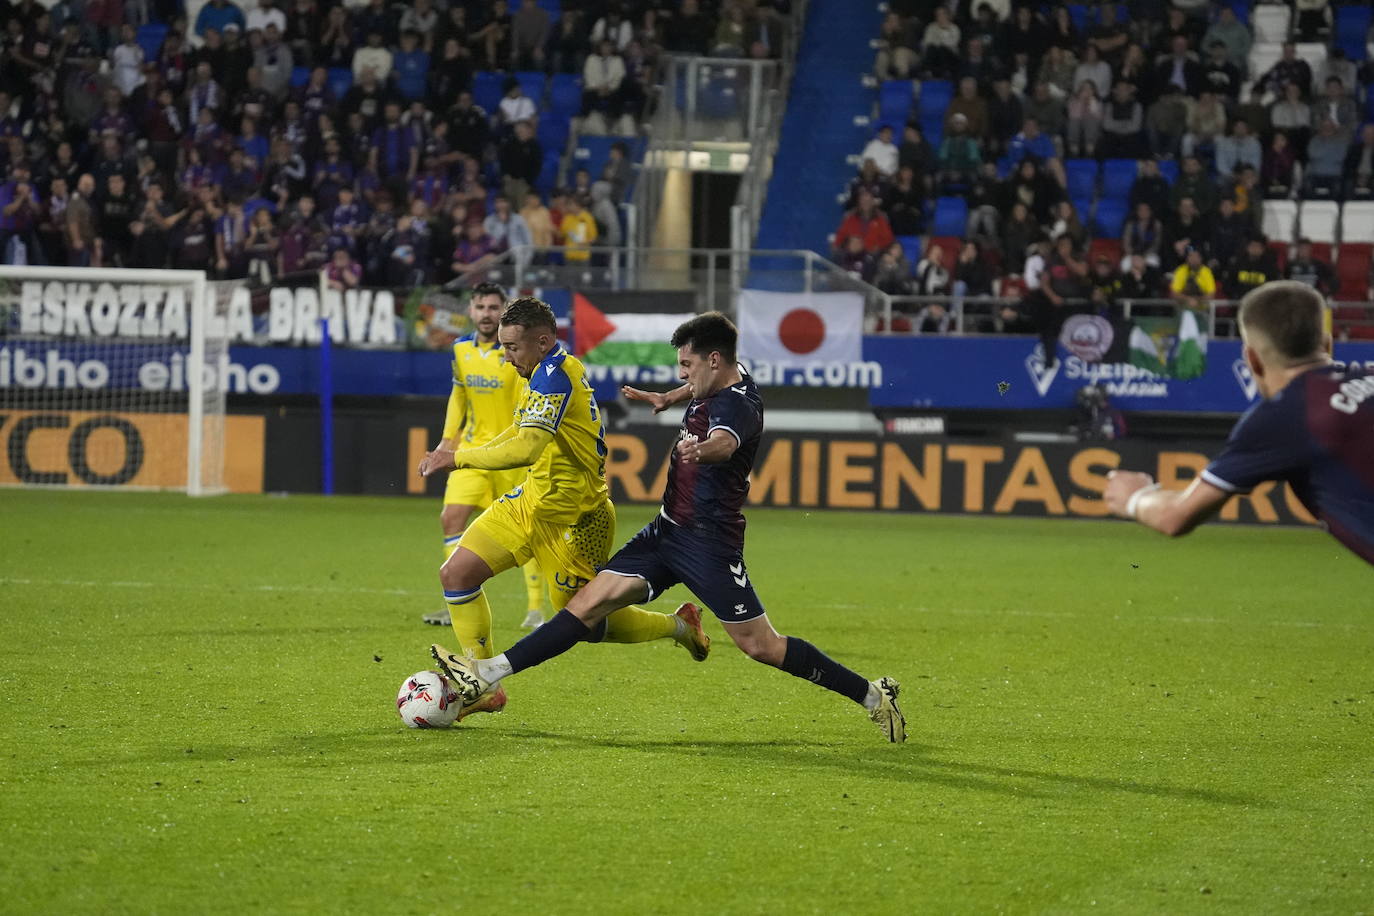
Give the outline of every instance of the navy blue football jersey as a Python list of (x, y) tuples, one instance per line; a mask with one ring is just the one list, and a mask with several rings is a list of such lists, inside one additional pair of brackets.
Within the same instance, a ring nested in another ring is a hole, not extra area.
[(1374, 378), (1358, 370), (1325, 365), (1306, 372), (1291, 381), (1275, 398), (1257, 403), (1246, 412), (1234, 428), (1223, 451), (1202, 471), (1203, 480), (1227, 492), (1245, 493), (1266, 479), (1288, 482), (1301, 502), (1344, 546), (1374, 565)]
[(738, 548), (743, 547), (745, 522), (742, 512), (749, 491), (749, 478), (760, 444), (763, 427), (763, 406), (760, 394), (751, 377), (744, 375), (741, 381), (706, 398), (693, 398), (687, 405), (678, 440), (692, 435), (703, 441), (716, 429), (724, 429), (738, 441), (738, 447), (727, 461), (714, 464), (684, 464), (676, 448), (672, 453), (663, 502), (663, 513), (670, 521)]

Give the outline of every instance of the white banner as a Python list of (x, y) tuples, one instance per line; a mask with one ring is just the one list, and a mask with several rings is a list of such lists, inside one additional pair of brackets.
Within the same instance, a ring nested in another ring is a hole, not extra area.
[(817, 363), (858, 363), (862, 362), (863, 297), (857, 292), (783, 293), (744, 289), (739, 292), (738, 311), (740, 338), (740, 357), (747, 362), (764, 362), (787, 366), (802, 366)]

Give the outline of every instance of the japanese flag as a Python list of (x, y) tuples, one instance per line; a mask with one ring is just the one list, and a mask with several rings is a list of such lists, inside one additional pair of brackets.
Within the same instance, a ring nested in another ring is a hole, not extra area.
[(818, 363), (857, 363), (861, 361), (864, 309), (862, 296), (856, 292), (782, 293), (746, 289), (739, 292), (738, 309), (740, 340), (740, 356), (745, 360), (796, 366)]

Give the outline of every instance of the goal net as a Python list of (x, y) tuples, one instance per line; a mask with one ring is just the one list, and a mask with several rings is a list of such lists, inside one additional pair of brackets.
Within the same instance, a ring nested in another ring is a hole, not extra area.
[(199, 271), (37, 267), (0, 267), (0, 476), (0, 486), (117, 487), (182, 490), (191, 495), (209, 495), (225, 491), (225, 390), (223, 366), (227, 364), (227, 321), (231, 291), (242, 283), (212, 283)]

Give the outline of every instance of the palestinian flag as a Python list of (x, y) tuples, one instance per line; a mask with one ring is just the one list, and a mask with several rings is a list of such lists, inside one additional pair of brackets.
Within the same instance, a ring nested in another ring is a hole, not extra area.
[(612, 299), (617, 310), (607, 302), (605, 311), (582, 293), (574, 292), (572, 309), (574, 354), (588, 364), (649, 366), (676, 365), (677, 353), (669, 342), (676, 328), (695, 315), (688, 300), (686, 310), (679, 312), (655, 310), (684, 304), (671, 296), (648, 296), (641, 294), (633, 298), (617, 295), (613, 297), (598, 295), (598, 299)]

